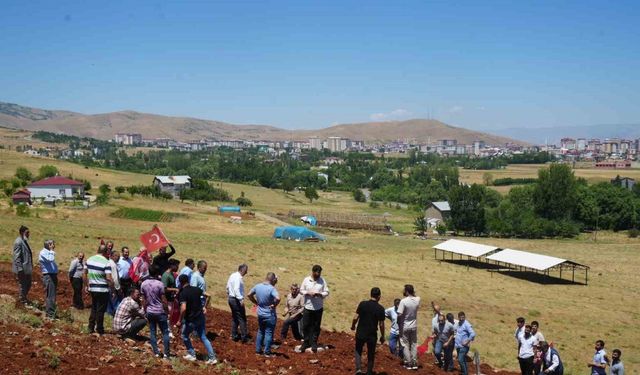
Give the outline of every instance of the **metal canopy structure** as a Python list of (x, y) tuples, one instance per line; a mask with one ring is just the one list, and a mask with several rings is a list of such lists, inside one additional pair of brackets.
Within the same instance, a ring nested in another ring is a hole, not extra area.
[(575, 262), (560, 258), (517, 250), (509, 249), (504, 249), (486, 257), (486, 261), (492, 261), (499, 265), (503, 265), (513, 271), (530, 271), (543, 274), (550, 277), (550, 270), (559, 271), (559, 278), (562, 279), (563, 270), (571, 270), (572, 274), (572, 282), (575, 282), (575, 269), (582, 270), (585, 272), (585, 286), (588, 282), (588, 271), (590, 267)]
[(479, 244), (471, 242), (453, 239), (451, 239), (434, 246), (433, 247), (435, 251), (439, 250), (444, 252), (448, 252), (459, 255), (463, 256), (472, 257), (478, 258), (494, 252), (500, 248), (488, 245)]

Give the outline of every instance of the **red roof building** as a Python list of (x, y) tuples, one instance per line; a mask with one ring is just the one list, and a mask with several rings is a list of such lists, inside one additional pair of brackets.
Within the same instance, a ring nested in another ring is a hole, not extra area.
[(46, 186), (58, 186), (62, 185), (77, 186), (84, 186), (83, 182), (76, 181), (62, 176), (52, 176), (54, 177), (49, 177), (35, 182), (29, 185), (29, 187)]
[(61, 176), (54, 176), (33, 183), (28, 186), (28, 188), (32, 195), (32, 198), (43, 198), (68, 199), (79, 196), (84, 197), (84, 183)]
[(31, 204), (31, 193), (30, 191), (26, 189), (21, 189), (23, 190), (16, 191), (12, 196), (12, 200), (14, 204), (23, 203)]

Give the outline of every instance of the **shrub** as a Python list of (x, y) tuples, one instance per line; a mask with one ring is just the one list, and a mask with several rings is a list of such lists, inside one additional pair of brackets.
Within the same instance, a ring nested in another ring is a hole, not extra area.
[(361, 189), (357, 189), (353, 191), (354, 200), (358, 202), (366, 202), (366, 197), (364, 193), (363, 193)]
[(22, 217), (26, 217), (30, 216), (30, 210), (29, 206), (23, 203), (21, 203), (16, 206), (16, 215)]
[(236, 199), (236, 202), (238, 205), (243, 207), (252, 206), (252, 201), (249, 199), (245, 197), (240, 197)]
[(59, 174), (57, 167), (50, 165), (42, 165), (39, 169), (39, 176), (37, 176), (41, 179), (55, 176)]
[(369, 204), (370, 207), (373, 208), (379, 208), (379, 203), (375, 201), (371, 201)]
[(636, 238), (640, 236), (640, 230), (636, 228), (633, 228), (628, 231), (628, 237), (631, 238)]
[(440, 223), (436, 226), (436, 230), (439, 235), (442, 235), (446, 234), (447, 228), (445, 224)]

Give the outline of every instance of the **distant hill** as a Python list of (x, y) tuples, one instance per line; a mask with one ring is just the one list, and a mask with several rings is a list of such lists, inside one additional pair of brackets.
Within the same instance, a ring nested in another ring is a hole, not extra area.
[(198, 140), (204, 138), (258, 140), (305, 140), (312, 136), (326, 137), (337, 136), (369, 142), (384, 142), (398, 140), (406, 140), (425, 143), (430, 140), (434, 142), (440, 139), (457, 139), (459, 143), (470, 143), (477, 139), (493, 145), (509, 143), (525, 143), (513, 139), (451, 126), (436, 120), (417, 119), (404, 121), (374, 122), (338, 125), (322, 129), (310, 130), (290, 130), (264, 125), (237, 125), (216, 121), (182, 117), (175, 117), (127, 111), (90, 115), (67, 111), (40, 109), (0, 102), (0, 126), (11, 128), (29, 130), (41, 130), (95, 138), (105, 140), (112, 139), (116, 133), (139, 133), (147, 139), (166, 137), (181, 141)]
[(636, 124), (609, 124), (585, 126), (566, 126), (552, 127), (530, 128), (512, 128), (493, 130), (491, 132), (507, 137), (516, 137), (521, 140), (535, 144), (545, 144), (546, 141), (550, 144), (559, 144), (560, 139), (567, 137), (570, 138), (597, 138), (601, 139), (608, 138), (636, 139), (640, 138), (640, 123)]

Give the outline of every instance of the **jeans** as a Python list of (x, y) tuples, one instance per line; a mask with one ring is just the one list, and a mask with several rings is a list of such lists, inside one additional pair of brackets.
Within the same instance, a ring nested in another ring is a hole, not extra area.
[(264, 354), (271, 354), (271, 346), (273, 338), (273, 333), (275, 329), (276, 325), (276, 318), (275, 313), (268, 316), (258, 316), (258, 323), (259, 329), (256, 338), (256, 353), (262, 353), (262, 347), (264, 347)]
[(83, 309), (84, 307), (83, 296), (83, 279), (81, 278), (72, 278), (71, 280), (71, 284), (73, 291), (73, 306), (78, 309)]
[(525, 358), (518, 358), (520, 368), (521, 372), (522, 375), (530, 375), (532, 374), (534, 365), (533, 364), (533, 356)]
[(101, 335), (104, 334), (104, 314), (106, 310), (109, 297), (109, 292), (90, 292), (92, 301), (90, 317), (89, 318), (88, 327), (89, 333), (93, 333), (97, 331), (97, 333)]
[(444, 343), (440, 340), (436, 339), (433, 344), (433, 353), (435, 357), (438, 362), (438, 366), (442, 368), (443, 368), (443, 347)]
[(453, 360), (453, 354), (454, 346), (453, 342), (451, 342), (448, 347), (444, 347), (443, 349), (444, 353), (444, 362), (443, 369), (446, 371), (453, 371), (454, 367)]
[(376, 336), (365, 339), (356, 338), (355, 343), (355, 363), (356, 371), (361, 371), (361, 358), (363, 350), (364, 345), (367, 344), (367, 375), (373, 375), (373, 370), (375, 358), (375, 354), (377, 339)]
[(126, 331), (123, 335), (123, 336), (128, 337), (136, 337), (141, 330), (145, 327), (147, 322), (146, 319), (142, 318), (134, 318), (131, 322), (129, 330)]
[(27, 303), (28, 301), (27, 296), (32, 285), (32, 274), (28, 274), (23, 271), (16, 274), (17, 279), (19, 288), (19, 301), (22, 303)]
[(463, 375), (468, 375), (468, 372), (466, 360), (467, 353), (469, 352), (469, 347), (467, 346), (464, 346), (456, 348), (458, 359), (458, 360), (460, 367), (460, 373)]
[(298, 315), (292, 318), (286, 319), (283, 323), (280, 334), (282, 340), (285, 340), (287, 336), (290, 326), (292, 333), (293, 337), (297, 340), (301, 340), (302, 338), (299, 327), (299, 324), (302, 319), (302, 314), (298, 314)]
[(126, 297), (130, 296), (130, 293), (133, 286), (132, 280), (130, 279), (124, 279), (120, 278), (119, 280), (122, 294), (122, 298), (126, 298)]
[(232, 316), (231, 334), (232, 340), (247, 340), (247, 325), (246, 310), (244, 305), (237, 298), (233, 297), (228, 297), (228, 303), (230, 307)]
[(320, 332), (322, 317), (323, 313), (323, 309), (315, 310), (309, 310), (305, 308), (303, 314), (303, 329), (304, 341), (301, 349), (305, 349), (309, 347), (316, 351), (318, 344), (318, 339)]
[(162, 331), (163, 339), (164, 354), (167, 358), (170, 353), (170, 341), (168, 323), (168, 318), (166, 313), (156, 314), (151, 313), (147, 313), (147, 319), (149, 323), (150, 333), (150, 343), (152, 347), (154, 354), (160, 354), (157, 345), (157, 339), (156, 332), (158, 325)]
[(109, 299), (108, 301), (106, 313), (112, 316), (115, 316), (115, 314), (119, 305), (122, 300), (121, 296), (119, 295), (119, 291), (114, 291), (116, 292), (110, 292), (109, 295)]
[(208, 354), (208, 359), (216, 359), (216, 354), (210, 342), (206, 336), (205, 323), (205, 319), (204, 315), (200, 315), (200, 317), (193, 321), (184, 321), (181, 334), (183, 342), (189, 354), (195, 357), (196, 353), (194, 348), (189, 337), (191, 333), (195, 331), (196, 334), (203, 343)]
[(45, 296), (46, 316), (49, 318), (55, 318), (56, 312), (56, 294), (58, 281), (57, 274), (46, 273), (42, 275), (43, 285), (45, 292)]
[(400, 342), (403, 347), (404, 363), (409, 366), (417, 366), (417, 329), (405, 329), (401, 335)]

